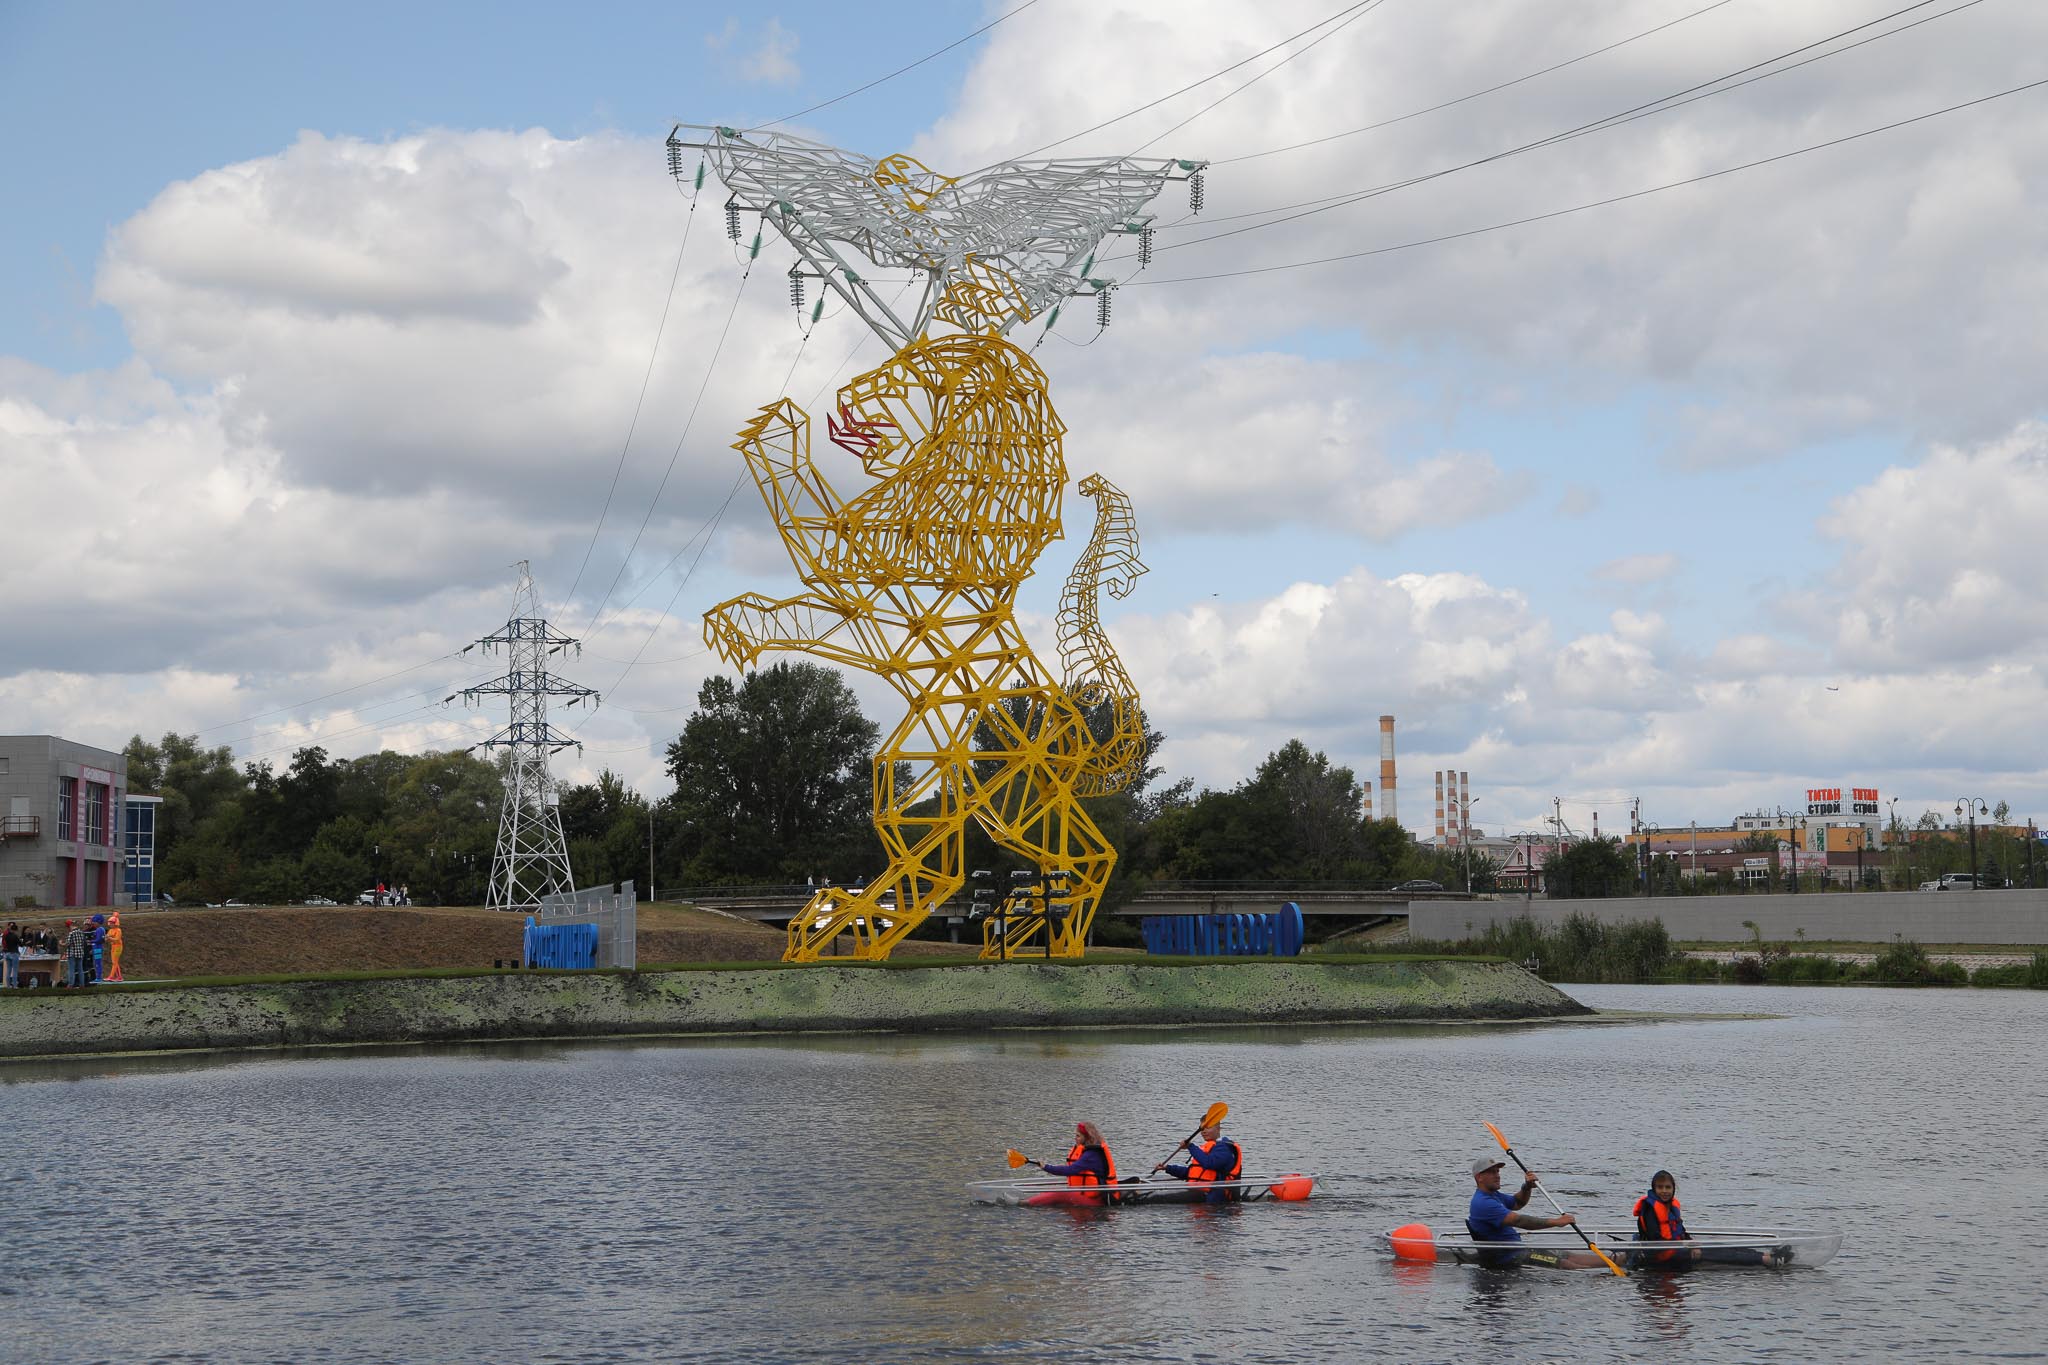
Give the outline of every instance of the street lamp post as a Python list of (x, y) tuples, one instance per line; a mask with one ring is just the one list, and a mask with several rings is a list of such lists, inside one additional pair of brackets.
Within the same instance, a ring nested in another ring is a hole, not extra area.
[(1973, 890), (1980, 888), (1981, 884), (1976, 848), (1975, 827), (1975, 816), (1979, 813), (1988, 813), (1988, 806), (1981, 797), (1960, 797), (1956, 806), (1956, 814), (1959, 820), (1967, 816), (1968, 822), (1971, 878), (1971, 886)]
[(1470, 798), (1460, 803), (1460, 843), (1464, 854), (1465, 874), (1465, 890), (1468, 895), (1472, 893), (1472, 873), (1470, 851), (1470, 807), (1482, 798)]

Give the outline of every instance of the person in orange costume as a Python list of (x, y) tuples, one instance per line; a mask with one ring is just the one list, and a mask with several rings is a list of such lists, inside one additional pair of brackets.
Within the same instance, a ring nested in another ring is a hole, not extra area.
[(125, 980), (121, 968), (120, 961), (123, 939), (119, 913), (115, 912), (109, 915), (106, 927), (107, 972), (105, 980), (116, 982)]

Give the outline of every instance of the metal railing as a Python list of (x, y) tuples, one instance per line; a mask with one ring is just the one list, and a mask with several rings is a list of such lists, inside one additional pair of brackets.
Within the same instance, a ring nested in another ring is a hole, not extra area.
[(9, 815), (0, 817), (0, 838), (40, 838), (40, 817), (35, 815)]

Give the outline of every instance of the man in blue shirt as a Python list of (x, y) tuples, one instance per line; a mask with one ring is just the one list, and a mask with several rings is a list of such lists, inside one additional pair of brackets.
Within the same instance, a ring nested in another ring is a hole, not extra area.
[[(1565, 1214), (1549, 1217), (1521, 1212), (1538, 1185), (1535, 1172), (1527, 1172), (1518, 1193), (1512, 1197), (1500, 1193), (1501, 1175), (1505, 1162), (1484, 1155), (1473, 1160), (1471, 1168), (1476, 1188), (1469, 1205), (1466, 1227), (1476, 1242), (1521, 1243), (1519, 1228), (1535, 1230), (1576, 1225), (1575, 1215)], [(1587, 1268), (1603, 1264), (1598, 1257), (1587, 1253), (1519, 1248), (1504, 1250), (1486, 1261), (1488, 1265), (1511, 1266), (1526, 1262), (1567, 1269)]]

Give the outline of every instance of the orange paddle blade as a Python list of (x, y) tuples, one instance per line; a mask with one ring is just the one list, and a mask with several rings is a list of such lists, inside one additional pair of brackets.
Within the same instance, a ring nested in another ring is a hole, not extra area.
[(1009, 1149), (1006, 1154), (1007, 1161), (1010, 1168), (1017, 1169), (1028, 1163), (1029, 1159), (1020, 1152), (1014, 1149)]
[(1423, 1223), (1412, 1223), (1393, 1230), (1389, 1237), (1396, 1259), (1434, 1263), (1436, 1257), (1432, 1231)]
[(1488, 1121), (1484, 1125), (1504, 1152), (1511, 1151), (1510, 1145), (1500, 1130)]
[(1226, 1102), (1218, 1101), (1206, 1111), (1201, 1121), (1197, 1126), (1197, 1131), (1220, 1121), (1227, 1115), (1229, 1107)]

